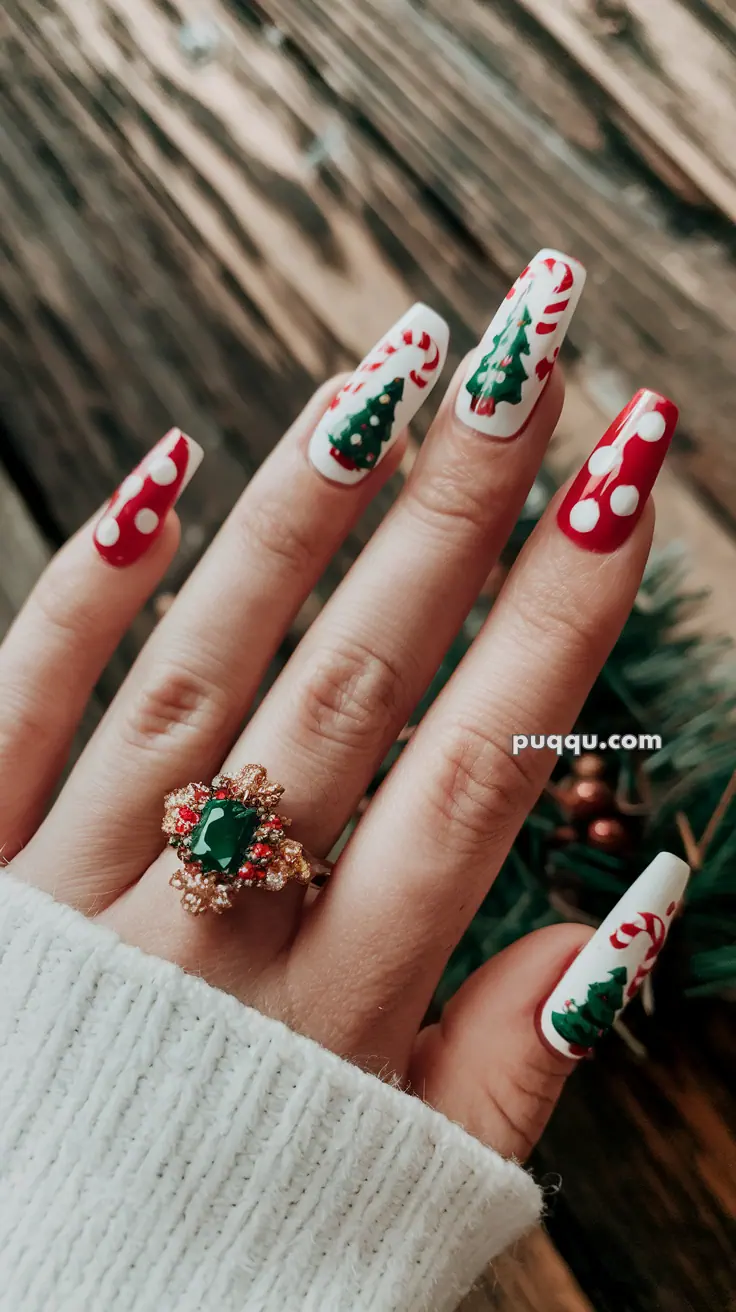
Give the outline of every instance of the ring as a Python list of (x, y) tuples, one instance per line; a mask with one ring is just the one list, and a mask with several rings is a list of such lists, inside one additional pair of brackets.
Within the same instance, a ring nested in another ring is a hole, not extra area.
[(183, 864), (168, 882), (182, 894), (182, 907), (195, 916), (211, 910), (219, 914), (232, 906), (231, 896), (243, 888), (252, 887), (274, 892), (282, 889), (292, 880), (307, 886), (316, 875), (330, 873), (330, 865), (310, 856), (299, 842), (286, 837), (285, 830), (291, 822), (275, 810), (284, 790), (282, 786), (269, 781), (266, 770), (260, 765), (246, 765), (234, 775), (218, 774), (210, 785), (191, 783), (165, 796), (163, 830)]

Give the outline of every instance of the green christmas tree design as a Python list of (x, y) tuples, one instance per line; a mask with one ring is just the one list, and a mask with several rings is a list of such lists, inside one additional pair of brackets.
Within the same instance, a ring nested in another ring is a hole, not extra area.
[(582, 1049), (590, 1048), (604, 1032), (611, 1028), (618, 1012), (624, 1006), (624, 992), (627, 981), (627, 971), (623, 966), (610, 970), (608, 980), (591, 984), (588, 990), (586, 1001), (579, 1006), (574, 1003), (568, 1004), (565, 1011), (551, 1013), (551, 1022), (555, 1029), (571, 1046)]
[(493, 339), (492, 349), (481, 360), (475, 372), (467, 382), (465, 387), (471, 396), (471, 410), (479, 415), (493, 415), (498, 403), (503, 402), (513, 405), (521, 403), (523, 383), (528, 379), (522, 356), (531, 354), (526, 331), (533, 321), (525, 302), (521, 308), (517, 305), (502, 329)]
[(350, 469), (371, 469), (376, 465), (383, 445), (392, 435), (396, 406), (403, 396), (405, 380), (401, 377), (396, 377), (385, 385), (377, 396), (368, 398), (363, 408), (349, 417), (338, 434), (330, 436), (331, 454), (344, 467)]

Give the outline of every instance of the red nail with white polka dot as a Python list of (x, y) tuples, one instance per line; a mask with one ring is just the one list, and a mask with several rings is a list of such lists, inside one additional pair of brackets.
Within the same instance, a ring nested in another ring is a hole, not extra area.
[(94, 544), (104, 560), (115, 567), (125, 567), (135, 563), (161, 534), (166, 518), (201, 462), (203, 455), (202, 448), (175, 427), (167, 433), (147, 455), (135, 471), (126, 477), (111, 499), (101, 516), (93, 535)]
[(564, 534), (579, 546), (598, 553), (612, 553), (627, 540), (641, 517), (671, 441), (678, 418), (678, 408), (668, 399), (650, 390), (640, 390), (608, 429), (573, 482), (559, 509), (557, 521)]

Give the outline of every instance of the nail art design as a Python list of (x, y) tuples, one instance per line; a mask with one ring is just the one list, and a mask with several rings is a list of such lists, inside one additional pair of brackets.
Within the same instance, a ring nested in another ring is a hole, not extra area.
[(537, 254), (519, 276), (493, 319), (473, 356), (456, 401), (456, 415), (472, 428), (491, 436), (508, 439), (518, 436), (526, 425), (545, 388), (584, 286), (587, 272), (580, 263), (559, 251), (544, 249)]
[(659, 855), (630, 887), (573, 962), (542, 1008), (539, 1021), (540, 1032), (546, 1044), (565, 1056), (579, 1058), (588, 1055), (594, 1045), (612, 1026), (617, 1016), (638, 991), (643, 981), (653, 969), (687, 885), (690, 867), (674, 855), (664, 852)]
[(557, 521), (561, 529), (572, 541), (589, 550), (602, 553), (611, 553), (627, 539), (641, 516), (662, 464), (677, 424), (678, 410), (672, 401), (652, 391), (640, 390), (608, 429), (571, 486), (558, 511)]
[(310, 442), (309, 455), (313, 466), (330, 481), (350, 485), (362, 481), (382, 460), (403, 428), (409, 423), (438, 380), (447, 354), (449, 330), (444, 320), (426, 305), (417, 302), (397, 323), (365, 358), (334, 400), (318, 425)]
[(204, 454), (201, 447), (175, 427), (167, 433), (117, 489), (104, 511), (94, 530), (93, 539), (96, 549), (106, 562), (117, 567), (129, 566), (139, 559), (160, 534), (166, 517), (200, 464)]

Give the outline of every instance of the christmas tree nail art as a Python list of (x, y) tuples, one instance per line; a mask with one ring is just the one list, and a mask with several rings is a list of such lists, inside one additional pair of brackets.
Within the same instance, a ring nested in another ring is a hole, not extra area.
[(172, 508), (198, 468), (204, 454), (201, 447), (175, 427), (150, 451), (133, 473), (126, 478), (114, 494), (94, 529), (93, 542), (100, 555), (107, 563), (117, 567), (126, 567), (138, 560), (161, 533), (166, 516)]
[(364, 359), (337, 396), (315, 430), (308, 449), (311, 462), (318, 471), (331, 481), (346, 484), (359, 483), (379, 464), (401, 431), (411, 420), (439, 378), (447, 353), (449, 330), (444, 320), (427, 306), (417, 302)]
[(540, 1032), (546, 1044), (565, 1056), (579, 1058), (588, 1055), (600, 1038), (611, 1029), (616, 1018), (637, 992), (654, 967), (687, 886), (689, 867), (671, 853), (661, 853), (631, 886), (570, 966), (542, 1008), (539, 1021)]
[(630, 535), (641, 516), (663, 462), (677, 423), (678, 411), (673, 402), (653, 391), (641, 390), (613, 422), (572, 484), (558, 511), (557, 522), (564, 533), (577, 544), (591, 551), (609, 553), (619, 547)]
[(539, 252), (522, 272), (494, 317), (472, 359), (456, 400), (456, 414), (464, 423), (488, 435), (505, 439), (516, 437), (526, 425), (545, 388), (584, 286), (586, 275), (583, 265), (558, 251), (546, 249)]

